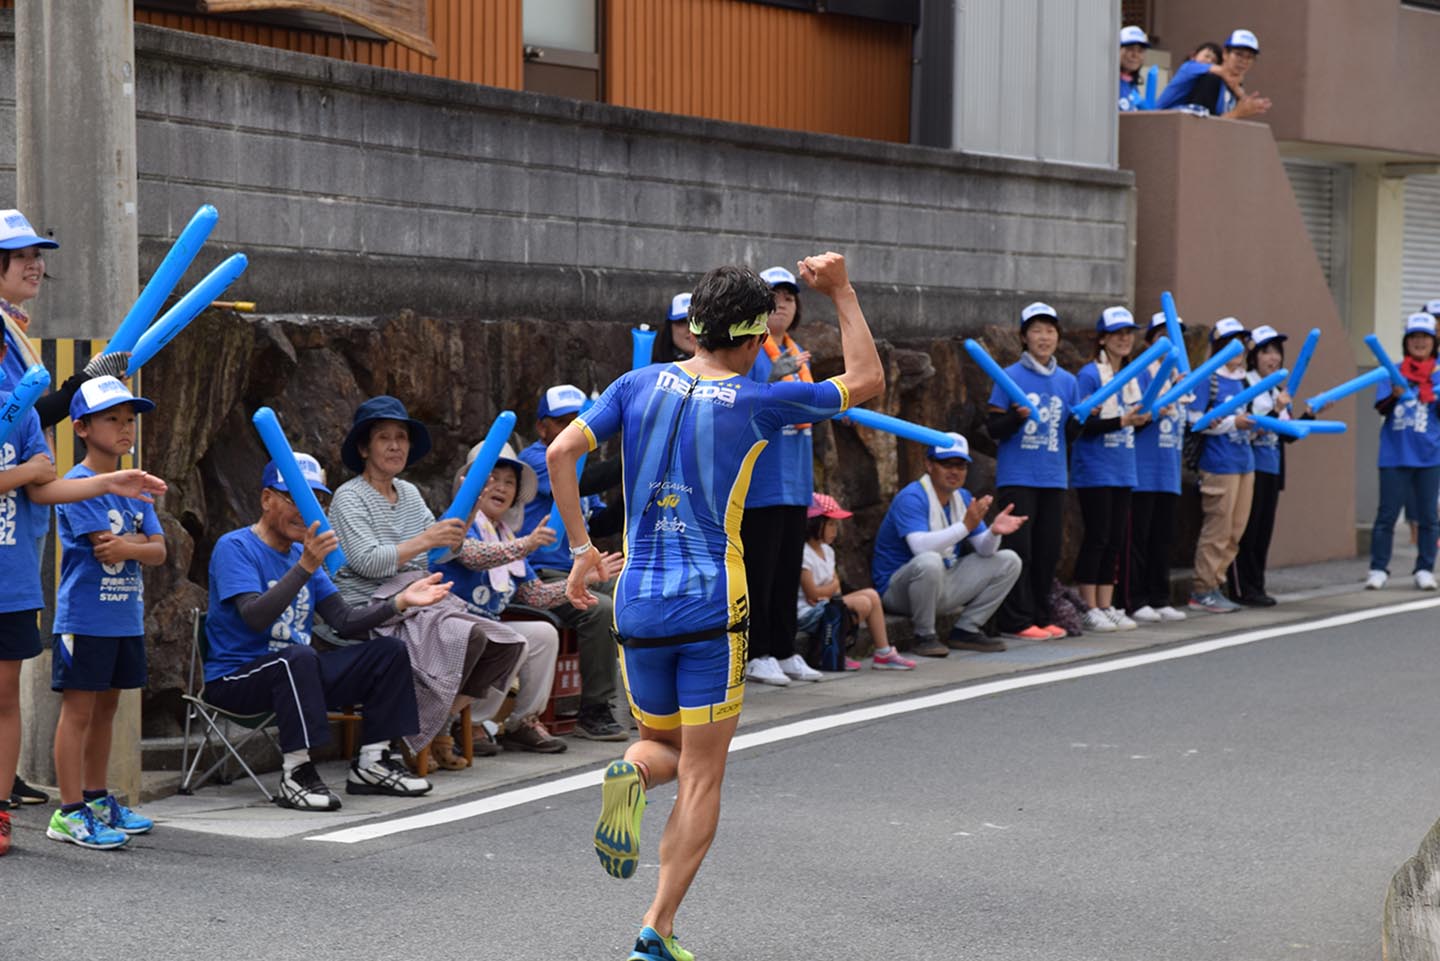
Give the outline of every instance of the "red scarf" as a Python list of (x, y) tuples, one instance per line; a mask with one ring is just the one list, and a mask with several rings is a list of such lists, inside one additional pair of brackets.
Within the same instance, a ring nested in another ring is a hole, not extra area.
[(1417, 385), (1420, 401), (1425, 404), (1433, 403), (1435, 399), (1432, 377), (1436, 364), (1435, 358), (1428, 358), (1419, 361), (1407, 356), (1402, 360), (1401, 372), (1404, 377)]

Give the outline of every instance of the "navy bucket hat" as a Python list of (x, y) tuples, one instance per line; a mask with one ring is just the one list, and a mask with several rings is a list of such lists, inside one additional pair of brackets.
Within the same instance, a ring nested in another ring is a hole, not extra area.
[(364, 460), (360, 454), (360, 445), (368, 440), (372, 426), (379, 421), (388, 420), (398, 421), (406, 424), (410, 439), (410, 448), (406, 464), (407, 468), (420, 460), (430, 451), (432, 445), (429, 431), (423, 423), (410, 417), (403, 403), (396, 398), (388, 395), (382, 395), (365, 400), (355, 411), (351, 427), (342, 444), (341, 455), (343, 463), (356, 474), (364, 473)]

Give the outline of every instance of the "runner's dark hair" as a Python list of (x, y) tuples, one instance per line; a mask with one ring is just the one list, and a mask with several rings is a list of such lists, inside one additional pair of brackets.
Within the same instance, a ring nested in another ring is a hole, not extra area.
[(768, 285), (752, 269), (728, 265), (713, 269), (703, 276), (692, 295), (690, 315), (703, 328), (696, 336), (698, 344), (710, 352), (740, 346), (747, 338), (732, 338), (728, 332), (732, 324), (746, 321), (774, 309), (774, 295)]

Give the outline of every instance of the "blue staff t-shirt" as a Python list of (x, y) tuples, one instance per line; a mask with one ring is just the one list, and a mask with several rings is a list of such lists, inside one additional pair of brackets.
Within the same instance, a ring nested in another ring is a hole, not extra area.
[[(776, 506), (810, 506), (813, 489), (813, 441), (811, 427), (786, 424), (772, 439), (755, 464), (746, 506), (754, 508)], [(768, 383), (774, 364), (762, 349), (749, 373), (750, 379), (760, 383)]]
[[(1187, 107), (1186, 102), (1197, 80), (1210, 72), (1211, 64), (1192, 61), (1186, 61), (1177, 69), (1157, 100), (1157, 109), (1165, 110)], [(1214, 116), (1221, 116), (1233, 108), (1236, 101), (1228, 86), (1221, 82), (1215, 102), (1198, 105)]]
[[(929, 500), (919, 479), (903, 487), (894, 498), (877, 533), (872, 559), (872, 579), (877, 592), (884, 593), (896, 571), (915, 556), (905, 537), (911, 533), (930, 531)], [(943, 525), (947, 527), (963, 519), (963, 511), (960, 517), (953, 516), (948, 498), (941, 506)], [(966, 488), (959, 491), (964, 508), (968, 509), (974, 497)], [(984, 533), (988, 527), (982, 520), (967, 536), (966, 540)], [(961, 541), (957, 555), (965, 553), (969, 545)]]
[[(1033, 371), (1018, 361), (1005, 370), (1026, 395), (1042, 422), (1038, 425), (1028, 417), (1019, 430), (997, 447), (996, 487), (1014, 486), (1063, 489), (1068, 488), (1066, 426), (1078, 397), (1075, 376), (1058, 367), (1048, 376)], [(1008, 395), (997, 384), (988, 399), (991, 406), (1009, 410), (1013, 405)]]
[(323, 566), (316, 570), (265, 634), (249, 629), (240, 614), (234, 599), (248, 593), (262, 594), (276, 584), (301, 558), (303, 547), (295, 543), (287, 553), (278, 551), (263, 542), (251, 528), (247, 527), (224, 534), (216, 544), (209, 566), (210, 585), (206, 631), (209, 649), (205, 667), (205, 681), (213, 681), (270, 652), (278, 651), (290, 644), (311, 644), (315, 606), (338, 592)]
[(1119, 79), (1119, 86), (1118, 109), (1123, 112), (1143, 110), (1143, 96), (1139, 84), (1126, 78), (1122, 74)]
[[(15, 390), (27, 369), (24, 365), (21, 352), (8, 327), (3, 327), (3, 320), (0, 321), (7, 350), (3, 359), (0, 363), (0, 395), (7, 395)], [(32, 515), (31, 522), (38, 538), (43, 538), (49, 527), (49, 505), (36, 504), (27, 499), (28, 509)]]
[[(1440, 405), (1440, 401), (1427, 405), (1420, 401), (1418, 395), (1412, 400), (1398, 400), (1385, 419), (1380, 433), (1378, 463), (1379, 468), (1422, 468), (1440, 466)], [(1391, 382), (1383, 381), (1377, 387), (1376, 404), (1391, 396)], [(1440, 369), (1432, 374), (1432, 382), (1440, 397)]]
[[(1251, 430), (1233, 429), (1222, 434), (1207, 434), (1198, 464), (1199, 471), (1216, 474), (1240, 474), (1251, 473), (1256, 469)], [(1190, 416), (1198, 418), (1209, 408), (1220, 404), (1244, 390), (1246, 386), (1245, 378), (1233, 379), (1220, 374), (1202, 381), (1195, 392), (1195, 399), (1189, 409)], [(1210, 384), (1213, 380), (1217, 385), (1213, 404), (1210, 398)], [(1243, 406), (1236, 414), (1249, 409)]]
[[(45, 536), (48, 526), (48, 508), (33, 503), (22, 487), (0, 494), (0, 575), (4, 578), (5, 588), (0, 594), (0, 612), (6, 613), (40, 609), (43, 605), (40, 571), (40, 539)], [(37, 454), (43, 454), (53, 460), (41, 429), (38, 415), (31, 409), (15, 428), (0, 450), (0, 471), (10, 470), (23, 464)]]
[[(546, 446), (538, 441), (521, 450), (517, 457), (534, 468), (537, 478), (537, 495), (526, 505), (519, 535), (526, 535), (548, 520), (553, 508), (553, 496), (545, 456)], [(569, 551), (568, 535), (562, 523), (555, 528), (557, 539), (555, 543), (532, 552), (526, 560), (536, 568), (569, 571), (573, 564)], [(581, 498), (582, 512), (587, 523), (592, 514), (606, 506), (598, 495), (588, 495)]]
[[(455, 559), (432, 568), (441, 572), (446, 580), (453, 582), (452, 593), (464, 601), (471, 612), (497, 621), (521, 585), (538, 577), (528, 558), (521, 560), (525, 567), (524, 576), (511, 576), (508, 589), (501, 591), (495, 589), (492, 584), (489, 570), (472, 570)], [(478, 524), (472, 524), (466, 538), (485, 539)]]
[[(144, 501), (108, 494), (78, 502), (56, 505), (57, 527), (62, 547), (61, 583), (56, 593), (56, 611), (53, 629), (55, 633), (111, 637), (134, 637), (144, 635), (144, 594), (141, 562), (132, 559), (116, 564), (103, 564), (96, 559), (89, 535), (95, 533), (156, 535), (163, 532), (152, 506)], [(65, 474), (67, 478), (95, 477), (95, 472), (81, 463)]]
[[(1168, 407), (1173, 412), (1168, 416), (1158, 416), (1150, 423), (1134, 433), (1136, 478), (1134, 491), (1179, 494), (1181, 490), (1181, 467), (1186, 406), (1178, 401)], [(1148, 368), (1139, 375), (1137, 382), (1143, 393), (1153, 381), (1154, 375)]]
[[(1136, 481), (1135, 434), (1134, 428), (1129, 426), (1094, 437), (1080, 437), (1076, 439), (1072, 455), (1070, 481), (1075, 488), (1113, 487), (1133, 487)], [(1076, 376), (1076, 391), (1080, 398), (1088, 397), (1102, 386), (1096, 363), (1092, 362), (1083, 367)], [(1099, 417), (1099, 410), (1091, 411), (1090, 417)]]

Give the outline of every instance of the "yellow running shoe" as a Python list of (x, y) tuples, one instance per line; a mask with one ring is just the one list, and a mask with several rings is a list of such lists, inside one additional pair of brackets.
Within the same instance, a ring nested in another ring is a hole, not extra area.
[(637, 766), (620, 759), (607, 768), (602, 789), (602, 811), (595, 830), (594, 845), (602, 866), (613, 877), (624, 879), (633, 875), (638, 864), (640, 840), (639, 833), (641, 819), (647, 803)]
[(652, 927), (644, 926), (638, 937), (634, 949), (626, 961), (694, 961), (694, 955), (679, 945), (676, 936), (662, 937)]

